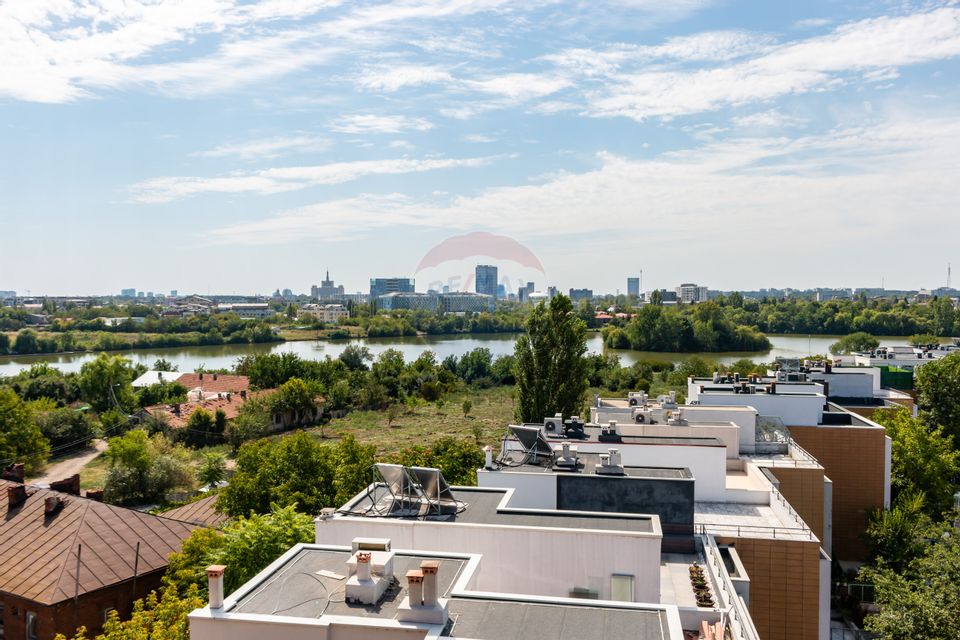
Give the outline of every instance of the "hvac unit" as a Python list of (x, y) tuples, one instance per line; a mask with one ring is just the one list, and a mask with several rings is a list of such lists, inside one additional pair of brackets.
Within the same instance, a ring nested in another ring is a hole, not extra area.
[(652, 412), (648, 410), (634, 410), (633, 415), (633, 421), (638, 424), (648, 424), (652, 422)]
[(557, 414), (553, 417), (544, 419), (544, 431), (551, 433), (560, 433), (563, 429), (563, 421), (562, 414)]

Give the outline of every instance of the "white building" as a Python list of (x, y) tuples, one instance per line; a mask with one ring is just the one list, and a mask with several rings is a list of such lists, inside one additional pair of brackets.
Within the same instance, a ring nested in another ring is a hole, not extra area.
[(242, 318), (251, 319), (260, 319), (268, 317), (275, 313), (268, 303), (265, 302), (261, 303), (229, 303), (219, 304), (217, 307), (217, 313), (235, 313)]
[(350, 312), (344, 305), (338, 304), (305, 304), (299, 309), (299, 317), (311, 317), (324, 323), (329, 324), (336, 324), (350, 317)]
[(682, 303), (687, 304), (702, 302), (708, 300), (708, 288), (704, 286), (700, 286), (692, 283), (684, 283), (676, 288), (677, 300)]

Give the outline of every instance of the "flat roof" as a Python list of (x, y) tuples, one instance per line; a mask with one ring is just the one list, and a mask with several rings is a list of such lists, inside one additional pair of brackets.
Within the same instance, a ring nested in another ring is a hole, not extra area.
[(438, 591), (448, 602), (450, 620), (441, 635), (445, 637), (502, 640), (511, 638), (554, 637), (586, 637), (595, 633), (607, 638), (654, 640), (671, 637), (668, 614), (661, 608), (601, 606), (584, 599), (583, 604), (565, 601), (550, 603), (548, 599), (508, 594), (454, 592), (454, 586), (467, 567), (470, 558), (447, 555), (423, 555), (412, 552), (398, 552), (394, 554), (393, 569), (396, 580), (376, 606), (345, 602), (346, 563), (352, 554), (349, 550), (324, 548), (313, 545), (302, 547), (257, 583), (247, 583), (237, 602), (225, 613), (234, 613), (316, 619), (326, 615), (394, 620), (408, 590), (403, 577), (409, 569), (418, 569), (423, 560), (439, 560)]
[[(606, 436), (601, 440), (601, 425), (595, 424), (588, 424), (584, 426), (584, 438), (569, 438), (548, 433), (544, 433), (544, 437), (551, 443), (569, 443), (573, 446), (579, 443), (598, 443), (607, 445), (613, 449), (622, 444), (660, 446), (695, 446), (726, 447), (723, 441), (715, 437), (677, 436), (673, 437), (620, 434), (616, 440)], [(536, 423), (523, 425), (541, 428), (542, 424)], [(723, 426), (731, 426), (724, 423)]]
[(646, 534), (660, 534), (657, 517), (653, 515), (511, 508), (503, 504), (510, 490), (501, 488), (456, 487), (452, 493), (459, 504), (455, 513), (450, 508), (447, 513), (429, 514), (426, 509), (418, 513), (410, 509), (399, 512), (390, 508), (390, 493), (383, 484), (374, 486), (372, 491), (364, 491), (341, 509), (340, 513), (362, 517), (398, 518), (409, 520), (473, 524), (569, 529), (617, 531)]
[(594, 475), (600, 475), (604, 477), (623, 478), (623, 477), (634, 478), (684, 480), (694, 480), (693, 473), (687, 468), (652, 467), (644, 466), (624, 466), (624, 476), (614, 475), (605, 476), (597, 473), (596, 465), (600, 463), (600, 453), (587, 452), (578, 454), (578, 465), (575, 471), (571, 469), (558, 468), (544, 460), (543, 464), (526, 463), (522, 462), (526, 456), (523, 451), (508, 451), (505, 460), (507, 465), (497, 471), (504, 472), (519, 472)]

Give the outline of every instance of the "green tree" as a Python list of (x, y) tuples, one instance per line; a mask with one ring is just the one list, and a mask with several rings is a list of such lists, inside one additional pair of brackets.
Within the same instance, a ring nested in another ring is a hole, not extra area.
[(869, 515), (866, 533), (872, 559), (898, 571), (903, 570), (912, 560), (921, 555), (926, 542), (922, 537), (932, 522), (925, 512), (926, 507), (923, 494), (918, 492), (907, 492), (899, 494), (892, 509), (876, 509)]
[(169, 491), (180, 488), (192, 488), (194, 481), (189, 451), (180, 445), (174, 445), (162, 433), (149, 437), (144, 429), (134, 429), (121, 436), (110, 438), (105, 454), (109, 465), (105, 481), (105, 498), (108, 502), (120, 504), (140, 504), (164, 499)]
[(937, 335), (944, 336), (952, 336), (957, 329), (956, 316), (956, 310), (952, 300), (948, 297), (941, 297), (932, 303), (933, 313), (933, 330)]
[(0, 387), (0, 460), (6, 463), (15, 462), (23, 462), (28, 473), (36, 472), (46, 460), (50, 453), (50, 446), (35, 419), (31, 408), (12, 390)]
[(954, 448), (953, 441), (939, 426), (930, 428), (921, 420), (912, 416), (906, 407), (878, 409), (872, 419), (885, 427), (892, 441), (892, 465), (891, 484), (896, 493), (923, 495), (930, 515), (936, 517), (953, 507), (953, 495), (957, 488), (955, 481), (960, 475), (960, 454)]
[(524, 422), (540, 422), (544, 417), (560, 413), (567, 415), (580, 414), (587, 388), (586, 337), (586, 324), (573, 313), (571, 301), (567, 296), (559, 295), (550, 300), (549, 306), (542, 302), (536, 306), (527, 319), (526, 334), (519, 337), (515, 346), (517, 402), (517, 419)]
[(934, 344), (939, 344), (939, 339), (937, 336), (930, 334), (916, 334), (909, 337), (908, 344), (915, 347), (919, 347)]
[(351, 435), (344, 436), (337, 445), (319, 444), (302, 431), (273, 441), (259, 440), (241, 445), (236, 461), (236, 469), (229, 485), (220, 491), (217, 505), (223, 512), (233, 516), (254, 513), (268, 513), (272, 504), (283, 506), (296, 505), (298, 510), (315, 516), (324, 507), (333, 507), (341, 505), (370, 483), (369, 470), (374, 460), (375, 449), (371, 446), (359, 445)]
[(37, 334), (33, 331), (28, 329), (24, 329), (18, 333), (14, 341), (13, 350), (18, 354), (33, 354), (39, 352), (39, 343), (37, 338)]
[[(145, 599), (135, 601), (130, 619), (121, 621), (116, 610), (112, 611), (105, 624), (102, 633), (96, 636), (95, 640), (189, 640), (188, 613), (207, 604), (195, 585), (184, 590), (182, 597), (175, 586), (168, 586), (159, 593), (153, 590)], [(74, 636), (74, 640), (91, 640), (82, 626)], [(54, 640), (66, 640), (65, 636), (58, 634)]]
[(929, 427), (942, 426), (945, 432), (953, 438), (955, 443), (960, 443), (960, 351), (941, 359), (931, 361), (916, 369), (915, 378), (918, 406), (922, 417)]
[(266, 400), (259, 398), (250, 398), (241, 407), (236, 418), (228, 422), (225, 433), (226, 440), (236, 452), (244, 442), (261, 438), (269, 432), (271, 425), (270, 409)]
[(867, 567), (861, 570), (860, 579), (874, 584), (879, 612), (865, 618), (865, 628), (885, 640), (953, 640), (960, 637), (960, 572), (960, 535), (950, 523), (942, 523), (929, 528), (923, 535), (922, 553), (901, 570), (882, 562), (877, 567)]
[(317, 391), (314, 385), (295, 377), (283, 383), (276, 392), (269, 397), (270, 408), (273, 413), (280, 416), (285, 425), (298, 424), (305, 424), (313, 421), (319, 405), (317, 399)]
[(468, 416), (471, 410), (473, 405), (471, 399), (465, 399), (462, 404), (462, 408), (464, 417)]
[(862, 331), (849, 334), (843, 337), (829, 347), (830, 353), (837, 355), (855, 352), (871, 351), (877, 348), (880, 344), (878, 339), (868, 333)]
[(372, 360), (373, 358), (368, 348), (359, 344), (349, 344), (339, 356), (339, 360), (345, 364), (350, 371), (361, 371), (369, 369), (366, 363)]
[(96, 428), (94, 422), (86, 413), (68, 408), (62, 408), (45, 412), (37, 415), (37, 422), (41, 431), (52, 447), (60, 451), (83, 448), (89, 445), (96, 435)]
[(661, 290), (657, 289), (651, 292), (649, 303), (652, 305), (661, 306), (663, 303), (663, 296)]
[(226, 459), (223, 454), (216, 452), (205, 452), (201, 459), (197, 471), (197, 479), (203, 486), (214, 485), (224, 480), (226, 473)]
[(476, 470), (484, 464), (484, 453), (475, 441), (460, 440), (445, 435), (429, 445), (418, 445), (404, 449), (395, 457), (394, 461), (405, 466), (417, 466), (440, 469), (448, 483), (456, 485), (477, 485)]
[(212, 444), (219, 443), (220, 437), (215, 431), (216, 428), (214, 416), (208, 411), (199, 406), (191, 413), (184, 431), (183, 436), (184, 440), (189, 446), (198, 447), (208, 446)]
[(101, 353), (95, 359), (82, 365), (79, 378), (79, 384), (82, 398), (89, 403), (98, 411), (104, 411), (113, 407), (128, 411), (134, 409), (136, 402), (131, 383), (137, 376), (137, 371), (130, 361), (120, 356)]
[(204, 529), (196, 529), (184, 543), (180, 552), (171, 554), (164, 580), (165, 584), (182, 589), (196, 588), (202, 595), (206, 590), (205, 568), (212, 564), (221, 564), (227, 567), (224, 578), (224, 590), (226, 596), (252, 578), (260, 571), (296, 544), (313, 542), (316, 537), (311, 517), (295, 510), (294, 504), (283, 508), (274, 506), (267, 514), (240, 517), (226, 525), (220, 532)]

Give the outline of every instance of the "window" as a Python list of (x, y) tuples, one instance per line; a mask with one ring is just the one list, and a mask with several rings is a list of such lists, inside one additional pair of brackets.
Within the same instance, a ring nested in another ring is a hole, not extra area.
[(634, 576), (626, 574), (613, 574), (611, 577), (611, 599), (615, 601), (634, 602)]
[(36, 613), (28, 611), (26, 614), (26, 640), (37, 640), (36, 617)]

